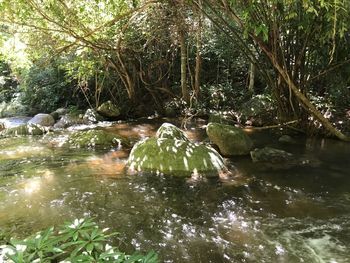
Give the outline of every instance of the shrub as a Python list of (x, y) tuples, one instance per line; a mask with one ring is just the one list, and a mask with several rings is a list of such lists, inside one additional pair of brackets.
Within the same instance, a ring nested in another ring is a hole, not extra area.
[(9, 102), (15, 95), (17, 91), (18, 93), (18, 84), (15, 78), (12, 74), (11, 69), (8, 63), (0, 59), (0, 102)]
[(152, 251), (145, 255), (136, 254), (131, 255), (127, 255), (119, 250), (119, 249), (108, 244), (110, 237), (117, 235), (117, 233), (106, 234), (106, 229), (101, 230), (91, 219), (77, 219), (72, 222), (66, 223), (56, 229), (53, 227), (47, 229), (25, 239), (21, 240), (11, 239), (7, 245), (1, 246), (1, 253), (0, 262), (14, 262), (18, 263), (41, 262), (96, 262), (137, 263), (154, 263), (158, 262), (157, 254)]
[(64, 107), (68, 105), (77, 105), (77, 98), (74, 98), (74, 88), (72, 83), (66, 80), (63, 70), (58, 69), (58, 67), (54, 65), (49, 65), (44, 68), (34, 65), (29, 71), (25, 77), (22, 87), (24, 92), (23, 103), (31, 109), (31, 113), (34, 114), (40, 112), (51, 112), (60, 107)]
[(233, 87), (232, 84), (227, 82), (227, 83), (211, 85), (203, 85), (202, 90), (202, 97), (206, 107), (210, 109), (219, 110), (233, 109), (237, 105), (237, 101), (241, 99), (245, 94), (243, 90), (239, 87)]

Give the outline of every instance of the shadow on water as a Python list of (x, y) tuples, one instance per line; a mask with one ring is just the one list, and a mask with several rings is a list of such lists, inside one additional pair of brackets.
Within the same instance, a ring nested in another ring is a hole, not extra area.
[[(285, 145), (278, 143), (278, 137), (268, 133), (250, 133), (257, 147), (270, 146), (289, 151), (299, 156), (306, 156), (318, 161), (317, 165), (309, 167), (297, 167), (284, 170), (265, 169), (259, 165), (252, 163), (249, 157), (229, 158), (228, 162), (235, 166), (241, 175), (235, 184), (213, 179), (206, 181), (190, 182), (185, 179), (162, 175), (148, 174), (128, 175), (125, 170), (125, 165), (130, 149), (117, 150), (113, 149), (70, 149), (55, 147), (43, 138), (16, 138), (0, 140), (0, 227), (16, 236), (25, 236), (46, 227), (84, 216), (96, 217), (96, 221), (103, 227), (109, 227), (121, 233), (120, 240), (116, 241), (126, 251), (139, 250), (144, 251), (152, 249), (158, 251), (163, 262), (350, 262), (350, 188), (349, 161), (350, 147), (346, 144), (331, 140), (307, 140), (300, 138), (295, 145)], [(141, 122), (117, 124), (106, 129), (137, 141), (141, 138), (154, 135), (161, 122), (152, 120)], [(194, 141), (205, 140), (205, 131), (201, 122), (189, 124), (188, 136)], [(174, 120), (174, 124), (180, 125), (181, 120)]]

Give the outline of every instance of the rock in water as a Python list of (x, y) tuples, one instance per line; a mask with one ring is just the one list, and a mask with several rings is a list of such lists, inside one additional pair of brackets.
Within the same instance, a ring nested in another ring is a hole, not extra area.
[(44, 126), (49, 127), (49, 126), (53, 126), (55, 122), (54, 117), (49, 114), (40, 113), (36, 115), (33, 118), (28, 121), (28, 124), (32, 124)]
[(85, 124), (87, 124), (87, 122), (83, 120), (83, 119), (76, 115), (68, 114), (64, 115), (63, 115), (57, 123), (55, 123), (54, 128), (56, 129), (60, 129), (67, 128), (71, 126)]
[(291, 136), (287, 135), (282, 135), (278, 140), (279, 142), (287, 144), (296, 144), (296, 142)]
[(86, 131), (76, 131), (71, 134), (64, 146), (79, 148), (93, 148), (97, 146), (100, 147), (113, 147), (118, 146), (116, 147), (128, 146), (128, 140), (116, 134), (112, 133), (102, 130), (90, 130)]
[(97, 108), (97, 112), (103, 116), (109, 118), (115, 118), (119, 116), (120, 114), (120, 109), (114, 104), (110, 101), (108, 101), (103, 103)]
[(209, 138), (215, 145), (217, 145), (222, 155), (226, 156), (243, 155), (248, 155), (253, 146), (253, 141), (246, 135), (242, 129), (232, 126), (223, 124), (215, 123), (209, 123), (206, 130)]
[(260, 162), (277, 163), (295, 160), (294, 156), (290, 153), (285, 151), (269, 147), (265, 147), (261, 149), (256, 149), (250, 152), (251, 157), (254, 163), (255, 162)]
[(193, 174), (200, 174), (206, 176), (218, 176), (218, 173), (225, 168), (224, 162), (221, 156), (211, 147), (192, 143), (187, 140), (182, 140), (167, 138), (149, 138), (139, 142), (133, 147), (128, 160), (128, 164), (131, 170), (157, 172), (179, 176), (189, 176)]
[(50, 113), (50, 114), (55, 120), (56, 121), (62, 117), (62, 116), (66, 114), (68, 110), (65, 108), (59, 108), (53, 112)]
[(83, 117), (83, 120), (87, 123), (96, 123), (100, 121), (103, 121), (103, 117), (100, 115), (95, 111), (91, 109), (87, 109)]
[(38, 126), (34, 124), (26, 124), (6, 129), (2, 131), (1, 130), (0, 136), (5, 137), (11, 136), (32, 135), (40, 135), (44, 134), (45, 130), (41, 127)]
[(180, 140), (189, 141), (189, 140), (185, 133), (180, 129), (174, 125), (169, 123), (163, 123), (159, 129), (157, 130), (156, 137), (158, 138), (162, 138), (175, 139)]
[(312, 156), (307, 156), (297, 157), (291, 153), (282, 150), (269, 147), (264, 147), (264, 148), (251, 151), (251, 157), (253, 162), (261, 164), (260, 168), (273, 169), (271, 170), (289, 169), (295, 167), (316, 167), (320, 165), (320, 161), (316, 158)]

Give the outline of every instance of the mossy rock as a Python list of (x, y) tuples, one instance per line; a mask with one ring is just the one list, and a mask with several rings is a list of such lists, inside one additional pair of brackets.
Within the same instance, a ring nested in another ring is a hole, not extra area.
[(19, 126), (6, 129), (2, 131), (1, 130), (0, 136), (2, 137), (17, 136), (36, 135), (42, 135), (45, 133), (45, 129), (34, 124), (24, 124)]
[(105, 147), (126, 147), (130, 145), (127, 139), (116, 134), (112, 133), (102, 130), (89, 130), (87, 131), (76, 131), (71, 134), (65, 144), (65, 146), (77, 148), (84, 148)]
[(209, 116), (208, 123), (217, 123), (229, 125), (235, 124), (234, 123), (233, 119), (231, 119), (227, 116), (221, 113), (211, 113)]
[(189, 141), (189, 140), (185, 133), (180, 129), (174, 125), (170, 123), (163, 123), (159, 129), (157, 130), (156, 137), (159, 138), (175, 139), (180, 140)]
[(110, 101), (108, 101), (103, 103), (97, 108), (97, 112), (101, 115), (108, 118), (115, 118), (119, 116), (120, 114), (120, 109), (114, 104)]
[(188, 141), (165, 138), (149, 138), (135, 144), (131, 152), (128, 160), (128, 164), (131, 170), (157, 172), (178, 176), (189, 176), (193, 174), (198, 174), (209, 177), (210, 176), (218, 176), (218, 173), (225, 168), (224, 162), (221, 156), (212, 148), (208, 146), (195, 144)]
[(253, 146), (253, 143), (249, 136), (245, 134), (243, 130), (234, 126), (227, 125), (216, 123), (209, 123), (206, 130), (209, 138), (214, 144), (218, 146), (221, 154), (225, 156), (245, 155), (249, 154)]

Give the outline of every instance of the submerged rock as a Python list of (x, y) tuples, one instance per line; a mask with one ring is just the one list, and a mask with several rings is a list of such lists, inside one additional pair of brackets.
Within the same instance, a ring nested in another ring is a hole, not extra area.
[(273, 148), (267, 147), (265, 147), (261, 149), (254, 149), (254, 150), (250, 152), (251, 158), (253, 162), (259, 164), (259, 168), (263, 170), (283, 170), (292, 168), (301, 164), (301, 162), (292, 154), (288, 152), (281, 150)]
[(35, 116), (27, 122), (30, 124), (34, 124), (42, 126), (47, 126), (45, 127), (53, 126), (55, 123), (55, 121), (52, 115), (48, 114), (40, 113), (36, 115)]
[(24, 135), (22, 136), (29, 135), (41, 135), (45, 133), (45, 129), (34, 124), (24, 124), (19, 126), (6, 129), (0, 132), (0, 136), (2, 137), (15, 136), (19, 136)]
[(255, 162), (263, 162), (274, 163), (278, 163), (295, 160), (295, 159), (294, 155), (290, 153), (283, 150), (281, 150), (269, 147), (265, 147), (261, 149), (256, 149), (250, 152), (251, 157), (254, 163)]
[(167, 138), (149, 138), (139, 142), (133, 147), (128, 160), (128, 164), (131, 170), (157, 172), (179, 176), (189, 176), (193, 174), (199, 174), (207, 176), (218, 176), (218, 173), (225, 168), (224, 162), (221, 156), (212, 148), (208, 146), (195, 144), (186, 140), (182, 140)]
[(255, 163), (258, 163), (262, 165), (262, 168), (275, 169), (287, 169), (295, 167), (317, 167), (322, 163), (318, 159), (312, 156), (306, 156), (298, 157), (286, 151), (269, 147), (265, 147), (261, 149), (256, 149), (250, 152), (252, 161)]
[(116, 134), (112, 133), (102, 130), (89, 130), (87, 131), (75, 131), (69, 136), (67, 141), (64, 145), (69, 147), (82, 148), (92, 148), (97, 146), (102, 147), (119, 147), (130, 145), (127, 139)]
[(278, 140), (279, 142), (287, 144), (295, 144), (296, 142), (291, 136), (287, 135), (282, 135)]
[(206, 130), (209, 138), (215, 145), (217, 145), (222, 155), (226, 156), (243, 155), (249, 154), (249, 153), (253, 146), (253, 143), (249, 136), (245, 134), (243, 130), (239, 128), (232, 126), (223, 124), (215, 123), (209, 123)]
[(159, 129), (157, 130), (156, 137), (159, 138), (175, 139), (180, 140), (189, 141), (189, 140), (185, 133), (180, 129), (174, 125), (170, 123), (163, 123)]
[(103, 103), (97, 108), (97, 112), (103, 116), (109, 118), (115, 118), (119, 116), (120, 114), (120, 109), (114, 104), (110, 101), (108, 101)]

